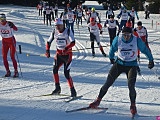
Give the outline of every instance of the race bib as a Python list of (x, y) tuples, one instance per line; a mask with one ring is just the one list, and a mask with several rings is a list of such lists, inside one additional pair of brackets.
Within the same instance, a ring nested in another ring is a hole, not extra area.
[(3, 38), (7, 38), (10, 37), (10, 33), (9, 35), (10, 31), (8, 30), (1, 30), (1, 34)]
[(63, 38), (58, 38), (57, 41), (57, 48), (60, 49), (64, 49), (66, 46), (66, 40)]
[(73, 20), (69, 20), (69, 23), (73, 23)]

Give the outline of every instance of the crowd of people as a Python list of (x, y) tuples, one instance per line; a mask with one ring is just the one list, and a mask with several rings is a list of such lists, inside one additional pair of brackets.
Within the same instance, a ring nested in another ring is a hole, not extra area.
[[(100, 34), (103, 34), (103, 27), (107, 27), (110, 40), (110, 48), (109, 55), (110, 63), (113, 65), (110, 70), (105, 83), (101, 88), (98, 96), (96, 100), (88, 105), (92, 108), (96, 108), (100, 103), (103, 97), (107, 92), (110, 86), (111, 86), (121, 73), (126, 73), (128, 83), (130, 102), (131, 100), (130, 110), (132, 114), (137, 114), (136, 101), (136, 93), (135, 86), (137, 74), (138, 72), (140, 75), (140, 69), (138, 66), (138, 62), (140, 59), (140, 51), (146, 55), (149, 61), (148, 68), (151, 69), (154, 67), (154, 60), (150, 49), (148, 43), (148, 36), (147, 29), (143, 26), (141, 21), (137, 21), (137, 27), (134, 27), (135, 23), (135, 18), (139, 19), (138, 15), (133, 6), (131, 10), (127, 10), (124, 6), (120, 8), (120, 12), (116, 17), (113, 10), (109, 6), (106, 12), (106, 20), (103, 26), (99, 13), (93, 8), (87, 8), (83, 9), (81, 5), (77, 5), (73, 10), (68, 4), (62, 13), (58, 14), (58, 6), (56, 3), (54, 7), (47, 5), (49, 4), (43, 3), (45, 4), (37, 4), (38, 15), (43, 16), (44, 24), (51, 25), (53, 20), (55, 26), (50, 36), (47, 41), (46, 46), (46, 52), (45, 54), (48, 59), (50, 56), (50, 47), (53, 40), (55, 40), (57, 49), (54, 58), (53, 74), (53, 78), (55, 82), (55, 90), (53, 90), (52, 94), (60, 94), (61, 90), (59, 76), (58, 71), (62, 64), (64, 67), (64, 74), (66, 78), (70, 88), (72, 97), (76, 97), (77, 93), (75, 87), (74, 87), (72, 78), (70, 74), (70, 70), (72, 61), (72, 47), (75, 46), (74, 29), (74, 23), (78, 26), (83, 24), (82, 17), (87, 24), (90, 35), (90, 39), (92, 54), (93, 57), (95, 57), (94, 42), (96, 41), (99, 48), (103, 56), (106, 57), (106, 54), (100, 42)], [(2, 53), (4, 65), (6, 69), (6, 73), (5, 77), (10, 77), (11, 75), (7, 59), (7, 55), (9, 48), (11, 52), (11, 57), (15, 71), (14, 72), (14, 77), (18, 77), (17, 63), (15, 59), (16, 45), (16, 41), (12, 32), (13, 30), (17, 30), (17, 27), (11, 22), (6, 20), (5, 14), (1, 14), (0, 19), (0, 28), (2, 39)], [(117, 52), (117, 56), (115, 56), (115, 52)], [(120, 22), (117, 21), (120, 19)]]

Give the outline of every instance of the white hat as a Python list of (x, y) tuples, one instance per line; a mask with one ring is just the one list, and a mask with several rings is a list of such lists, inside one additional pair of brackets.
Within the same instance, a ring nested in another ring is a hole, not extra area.
[(54, 22), (54, 25), (63, 25), (63, 21), (59, 18), (56, 18)]

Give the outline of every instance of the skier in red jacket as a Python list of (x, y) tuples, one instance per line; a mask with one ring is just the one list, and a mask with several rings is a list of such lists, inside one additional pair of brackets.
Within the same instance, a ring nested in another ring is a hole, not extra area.
[(13, 31), (17, 31), (18, 30), (16, 26), (11, 22), (6, 20), (6, 18), (5, 14), (0, 14), (0, 33), (2, 37), (2, 53), (3, 61), (6, 71), (5, 77), (9, 77), (11, 76), (11, 72), (10, 71), (8, 62), (7, 57), (8, 52), (10, 49), (10, 56), (13, 63), (14, 70), (14, 74), (13, 77), (18, 77), (18, 75), (17, 62), (15, 58), (16, 48), (16, 42), (15, 38), (13, 34)]

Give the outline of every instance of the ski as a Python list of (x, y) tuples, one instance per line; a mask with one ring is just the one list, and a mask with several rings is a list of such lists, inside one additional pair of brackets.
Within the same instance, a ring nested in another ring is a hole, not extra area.
[(101, 107), (93, 108), (92, 108), (88, 106), (89, 107), (84, 107), (70, 110), (67, 110), (64, 112), (68, 113), (81, 111), (88, 110), (108, 110), (108, 108)]
[(30, 98), (37, 97), (50, 96), (63, 96), (70, 97), (70, 95), (64, 94), (54, 94), (50, 93), (48, 94), (36, 95), (30, 96), (29, 94), (28, 97)]
[(82, 98), (84, 96), (80, 95), (82, 96), (70, 97), (69, 98), (69, 99), (64, 102), (68, 103), (75, 100)]

